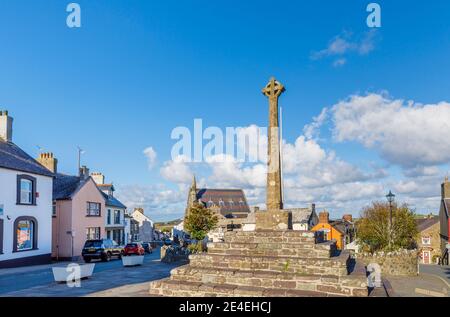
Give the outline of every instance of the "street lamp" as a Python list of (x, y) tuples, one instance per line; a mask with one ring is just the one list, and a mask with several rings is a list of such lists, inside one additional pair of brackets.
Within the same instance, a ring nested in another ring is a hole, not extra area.
[(392, 205), (394, 201), (395, 197), (395, 196), (390, 190), (388, 194), (386, 195), (387, 201), (389, 202), (390, 212), (390, 216), (389, 229), (390, 239), (389, 244), (391, 247), (392, 239), (392, 216), (393, 218), (392, 211)]

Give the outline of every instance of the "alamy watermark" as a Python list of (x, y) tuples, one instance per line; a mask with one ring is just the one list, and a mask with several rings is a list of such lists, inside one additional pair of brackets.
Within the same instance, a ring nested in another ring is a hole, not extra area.
[[(181, 159), (186, 162), (192, 162), (196, 163), (212, 161), (218, 163), (230, 160), (241, 163), (247, 162), (252, 163), (262, 162), (266, 161), (268, 156), (276, 160), (280, 158), (281, 130), (277, 127), (268, 128), (253, 125), (248, 127), (227, 127), (224, 129), (218, 127), (212, 126), (204, 128), (202, 119), (195, 119), (194, 122), (193, 130), (183, 126), (174, 128), (171, 133), (171, 139), (177, 142), (172, 146), (171, 155), (173, 161)], [(268, 150), (268, 137), (270, 137), (272, 146)]]

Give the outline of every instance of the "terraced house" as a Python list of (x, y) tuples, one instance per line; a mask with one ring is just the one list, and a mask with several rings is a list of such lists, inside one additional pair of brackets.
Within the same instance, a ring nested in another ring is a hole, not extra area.
[(113, 184), (109, 184), (105, 183), (105, 176), (101, 173), (96, 172), (91, 174), (91, 176), (97, 185), (97, 186), (103, 193), (105, 201), (106, 215), (105, 219), (105, 223), (106, 237), (113, 240), (120, 245), (128, 244), (128, 234), (125, 234), (130, 231), (126, 226), (129, 226), (129, 222), (126, 216), (126, 211), (127, 207), (120, 201), (116, 198), (114, 196), (115, 189)]
[[(105, 238), (105, 197), (89, 174), (89, 169), (82, 167), (79, 172), (79, 176), (75, 176), (60, 174), (55, 171), (56, 175), (53, 191), (54, 205), (52, 226), (53, 230), (53, 239), (52, 256), (58, 260), (70, 259), (75, 260), (79, 258), (86, 239), (96, 239)], [(49, 158), (45, 157), (40, 160), (50, 160), (54, 157), (50, 154)]]
[(51, 259), (52, 225), (52, 196), (53, 174), (45, 168), (19, 147), (13, 143), (13, 118), (5, 111), (0, 111), (0, 268), (49, 263)]

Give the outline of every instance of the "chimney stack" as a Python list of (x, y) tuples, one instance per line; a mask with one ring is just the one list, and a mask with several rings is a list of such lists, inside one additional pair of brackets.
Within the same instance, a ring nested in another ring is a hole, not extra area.
[(319, 213), (319, 223), (329, 223), (329, 213), (327, 211), (323, 211)]
[(97, 185), (104, 185), (105, 183), (105, 176), (101, 173), (97, 172), (93, 172), (92, 174), (91, 172), (91, 176)]
[(37, 159), (38, 162), (46, 168), (53, 173), (57, 174), (57, 168), (58, 160), (55, 158), (53, 153), (49, 152), (50, 153), (41, 153)]
[(0, 140), (1, 140), (5, 142), (12, 142), (13, 124), (13, 118), (8, 115), (8, 111), (7, 110), (1, 111), (0, 109)]
[(441, 185), (441, 191), (442, 199), (450, 198), (450, 184), (448, 176), (446, 177), (445, 177), (444, 181)]
[(343, 219), (344, 221), (353, 222), (352, 215), (350, 214), (345, 214), (344, 216), (343, 214)]
[(89, 176), (89, 170), (86, 166), (82, 166), (79, 171), (79, 177), (81, 177), (83, 179), (87, 179)]

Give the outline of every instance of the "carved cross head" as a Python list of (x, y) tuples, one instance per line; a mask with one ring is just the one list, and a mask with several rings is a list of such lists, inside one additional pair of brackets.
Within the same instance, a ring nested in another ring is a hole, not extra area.
[(272, 77), (267, 85), (263, 88), (262, 92), (266, 97), (271, 98), (278, 98), (285, 90), (284, 86), (279, 82)]

